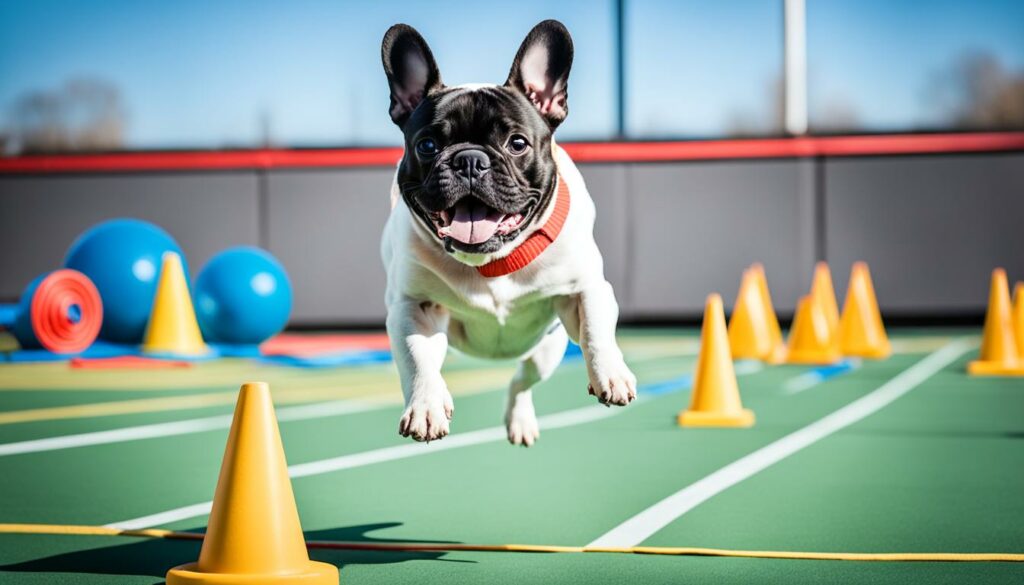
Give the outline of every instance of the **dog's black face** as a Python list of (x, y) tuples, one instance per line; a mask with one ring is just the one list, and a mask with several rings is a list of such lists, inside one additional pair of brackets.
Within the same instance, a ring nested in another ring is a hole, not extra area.
[(479, 254), (494, 253), (535, 224), (556, 192), (557, 174), (551, 146), (552, 133), (567, 114), (567, 82), (572, 59), (572, 42), (566, 29), (557, 21), (545, 21), (533, 28), (519, 50), (505, 86), (476, 86), (444, 87), (429, 47), (415, 30), (405, 25), (394, 25), (385, 36), (381, 53), (391, 89), (391, 116), (405, 135), (405, 154), (398, 170), (399, 188), (408, 207), (448, 250)]
[(551, 150), (551, 129), (523, 95), (507, 87), (485, 87), (477, 89), (451, 88), (433, 93), (422, 102), (405, 125), (406, 153), (398, 174), (400, 188), (411, 209), (443, 240), (447, 248), (473, 253), (495, 253), (507, 242), (512, 241), (545, 207), (557, 181)]

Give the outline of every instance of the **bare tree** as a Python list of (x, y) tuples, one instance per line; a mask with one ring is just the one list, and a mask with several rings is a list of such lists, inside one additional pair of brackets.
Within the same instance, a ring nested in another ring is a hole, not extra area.
[(928, 85), (928, 98), (941, 120), (940, 124), (962, 129), (977, 130), (999, 130), (1024, 129), (1024, 71), (1009, 71), (996, 56), (984, 51), (971, 51), (964, 54), (946, 69), (933, 75)]
[(863, 124), (857, 109), (855, 105), (844, 97), (837, 95), (825, 97), (822, 104), (814, 116), (813, 123), (813, 128), (815, 132), (830, 134), (842, 134), (863, 131)]
[(30, 91), (17, 98), (11, 111), (8, 134), (9, 150), (24, 153), (113, 150), (123, 147), (125, 126), (125, 112), (119, 90), (111, 83), (97, 79), (81, 78), (70, 80), (57, 89)]
[(764, 86), (764, 103), (757, 111), (742, 109), (734, 109), (729, 112), (725, 121), (725, 134), (730, 137), (751, 137), (782, 134), (784, 126), (784, 85), (781, 73), (768, 78)]

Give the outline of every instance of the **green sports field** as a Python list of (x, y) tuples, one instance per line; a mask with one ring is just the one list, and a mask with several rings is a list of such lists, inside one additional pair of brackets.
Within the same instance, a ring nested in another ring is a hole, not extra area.
[[(397, 436), (400, 391), (391, 365), (303, 370), (229, 359), (185, 369), (143, 372), (73, 371), (64, 364), (0, 365), (0, 523), (156, 527), (201, 532), (216, 482), (237, 386), (246, 380), (270, 381), (307, 540), (572, 545), (602, 544), (813, 552), (1024, 553), (1024, 379), (967, 378), (964, 365), (976, 355), (977, 330), (891, 330), (895, 356), (838, 370), (738, 363), (743, 404), (757, 413), (751, 429), (679, 429), (674, 416), (686, 405), (697, 346), (695, 330), (626, 330), (621, 336), (622, 347), (641, 384), (641, 400), (624, 408), (604, 408), (587, 394), (583, 361), (570, 359), (534, 393), (543, 432), (538, 444), (528, 450), (507, 445), (501, 426), (504, 390), (513, 366), (451, 357), (446, 373), (457, 405), (451, 436), (425, 446)], [(835, 561), (600, 553), (390, 552), (315, 549), (311, 557), (340, 566), (342, 583), (1023, 583), (1024, 563)], [(161, 583), (167, 568), (198, 558), (199, 542), (128, 537), (0, 533), (0, 583)]]

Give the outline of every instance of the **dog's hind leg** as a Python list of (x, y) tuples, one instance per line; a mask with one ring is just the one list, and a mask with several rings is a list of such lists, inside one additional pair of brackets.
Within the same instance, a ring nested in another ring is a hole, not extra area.
[(539, 428), (532, 399), (532, 388), (537, 384), (549, 378), (563, 358), (567, 344), (568, 336), (565, 329), (559, 321), (552, 328), (541, 340), (531, 353), (520, 361), (510, 385), (505, 420), (509, 442), (514, 445), (531, 446), (539, 436)]

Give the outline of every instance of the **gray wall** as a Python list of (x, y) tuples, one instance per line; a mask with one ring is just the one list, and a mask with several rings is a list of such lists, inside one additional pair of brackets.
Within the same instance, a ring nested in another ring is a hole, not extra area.
[(96, 175), (0, 176), (0, 299), (15, 300), (29, 281), (40, 274), (60, 267), (70, 245), (79, 234), (95, 223), (114, 217), (135, 217), (156, 223), (172, 234), (180, 244), (193, 273), (218, 251), (232, 245), (259, 244), (258, 176), (253, 173), (234, 173), (112, 174)]
[[(755, 261), (764, 262), (779, 313), (790, 313), (798, 296), (808, 288), (815, 259), (830, 260), (841, 296), (851, 262), (861, 259), (869, 261), (882, 308), (890, 315), (934, 315), (980, 313), (984, 308), (990, 268), (1002, 264), (1016, 280), (1024, 277), (1024, 153), (983, 154), (580, 165), (598, 209), (596, 236), (606, 258), (606, 274), (616, 289), (625, 319), (698, 317), (706, 294), (717, 290), (731, 304), (743, 268)], [(389, 168), (66, 175), (0, 176), (0, 299), (14, 301), (30, 278), (58, 266), (74, 237), (93, 223), (112, 217), (131, 216), (153, 221), (173, 234), (185, 250), (193, 275), (215, 252), (234, 244), (264, 245), (286, 265), (296, 288), (293, 324), (381, 324), (384, 277), (378, 254), (379, 233), (388, 212)]]
[(777, 160), (769, 161), (725, 161), (695, 164), (650, 164), (629, 166), (627, 191), (631, 196), (626, 286), (620, 290), (626, 314), (638, 317), (700, 315), (707, 293), (719, 291), (729, 306), (733, 301), (743, 269), (756, 261), (764, 262), (776, 307), (785, 312), (791, 311), (810, 274), (815, 259), (812, 193), (803, 178), (810, 170), (811, 161)]
[(267, 248), (285, 264), (295, 287), (293, 322), (297, 324), (338, 323), (365, 324), (382, 323), (384, 314), (383, 300), (385, 281), (379, 250), (380, 233), (390, 209), (389, 189), (394, 169), (348, 169), (329, 171), (274, 171), (267, 175)]
[[(1024, 153), (1000, 155), (842, 159), (825, 161), (824, 209), (825, 255), (839, 267), (860, 259), (868, 262), (882, 307), (903, 314), (934, 314), (982, 311), (987, 298), (990, 272), (994, 266), (1005, 266), (1012, 281), (1024, 279)], [(836, 287), (845, 291), (848, 274), (837, 274)]]

